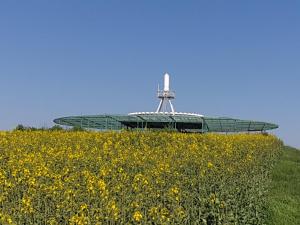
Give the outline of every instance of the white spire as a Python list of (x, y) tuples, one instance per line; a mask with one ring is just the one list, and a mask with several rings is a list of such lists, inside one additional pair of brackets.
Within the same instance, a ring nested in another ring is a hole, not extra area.
[(164, 78), (164, 91), (169, 91), (169, 86), (170, 82), (169, 81), (169, 74), (167, 73), (165, 73)]
[[(165, 73), (164, 76), (164, 89), (162, 90), (158, 90), (158, 98), (160, 98), (161, 99), (157, 109), (156, 111), (157, 113), (160, 112), (167, 113), (172, 112), (170, 113), (175, 114), (175, 111), (173, 106), (171, 100), (175, 98), (175, 93), (172, 91), (170, 91), (170, 77), (168, 73)], [(168, 105), (170, 110), (169, 112), (168, 110)]]

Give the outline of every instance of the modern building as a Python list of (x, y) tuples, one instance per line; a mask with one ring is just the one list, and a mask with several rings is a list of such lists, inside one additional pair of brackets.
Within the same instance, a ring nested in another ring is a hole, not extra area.
[(194, 113), (190, 113), (176, 112), (172, 102), (175, 97), (175, 93), (170, 88), (170, 78), (168, 74), (164, 74), (164, 87), (161, 91), (158, 87), (157, 96), (160, 100), (159, 104), (155, 112), (134, 112), (127, 115), (121, 115), (109, 114), (99, 115), (71, 116), (54, 119), (54, 123), (61, 125), (91, 129), (104, 130), (116, 130), (129, 129), (127, 130), (148, 129), (154, 130), (161, 129), (165, 129), (176, 130), (180, 132), (196, 132), (200, 133), (211, 132), (262, 132), (278, 128), (278, 125), (266, 122), (262, 122), (249, 120), (244, 120), (225, 117), (209, 117)]

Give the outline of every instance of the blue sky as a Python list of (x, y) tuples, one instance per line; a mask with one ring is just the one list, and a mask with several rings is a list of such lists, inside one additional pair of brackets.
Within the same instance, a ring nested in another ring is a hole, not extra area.
[(53, 126), (52, 120), (59, 116), (111, 113), (123, 114), (133, 111), (154, 111), (159, 101), (155, 96), (158, 82), (162, 83), (163, 73), (168, 72), (171, 76), (171, 88), (175, 90), (177, 95), (174, 104), (177, 111), (197, 112), (209, 116), (224, 116), (273, 122), (279, 124), (280, 128), (274, 132), (288, 144), (300, 148), (300, 1), (168, 1), (145, 1), (141, 0), (117, 1), (14, 1), (0, 2), (0, 129), (5, 130), (14, 128), (19, 123), (34, 126)]

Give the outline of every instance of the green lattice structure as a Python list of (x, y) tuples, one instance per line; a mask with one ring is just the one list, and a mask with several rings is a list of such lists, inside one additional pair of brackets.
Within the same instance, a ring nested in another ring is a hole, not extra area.
[(230, 118), (220, 117), (215, 118), (189, 114), (177, 114), (151, 113), (150, 114), (128, 115), (101, 115), (79, 116), (74, 116), (58, 118), (53, 121), (57, 124), (74, 127), (78, 127), (90, 129), (107, 130), (119, 130), (126, 129), (130, 130), (143, 129), (167, 129), (176, 130), (182, 132), (197, 132), (201, 133), (210, 132), (263, 132), (278, 128), (278, 125), (270, 123), (248, 120), (243, 120)]

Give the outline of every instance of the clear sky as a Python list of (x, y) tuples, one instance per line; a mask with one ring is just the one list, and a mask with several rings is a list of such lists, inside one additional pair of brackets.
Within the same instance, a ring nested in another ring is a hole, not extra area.
[(158, 82), (162, 83), (163, 73), (168, 72), (171, 77), (171, 88), (176, 91), (177, 97), (174, 102), (176, 111), (196, 112), (210, 116), (225, 116), (278, 123), (280, 127), (275, 133), (288, 144), (300, 148), (300, 1), (261, 1), (215, 1), (211, 0), (183, 1), (166, 0), (75, 1), (48, 0), (24, 1), (0, 1), (0, 130), (10, 130), (20, 123), (33, 126), (53, 126), (52, 120), (57, 117), (75, 115), (110, 113), (124, 114), (133, 111), (152, 111), (156, 109), (158, 101), (155, 96)]

